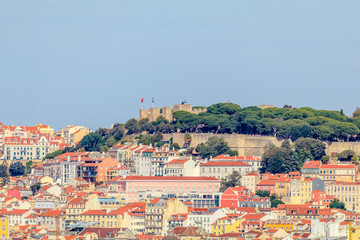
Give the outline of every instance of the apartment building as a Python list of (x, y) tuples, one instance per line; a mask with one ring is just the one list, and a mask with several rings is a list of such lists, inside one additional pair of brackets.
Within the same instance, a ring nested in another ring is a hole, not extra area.
[(353, 182), (357, 181), (357, 170), (356, 165), (352, 164), (324, 164), (320, 166), (319, 173), (319, 178), (321, 179), (327, 183), (337, 181), (349, 182)]
[(209, 161), (209, 162), (201, 164), (200, 167), (200, 175), (205, 177), (215, 177), (219, 179), (222, 179), (227, 177), (233, 173), (235, 171), (239, 172), (239, 174), (243, 176), (249, 173), (253, 170), (252, 166), (248, 164), (241, 161)]
[(360, 183), (358, 182), (331, 182), (326, 184), (326, 194), (333, 196), (338, 199), (344, 203), (346, 208), (357, 212), (360, 213), (360, 208), (359, 204), (360, 196)]
[(140, 196), (148, 193), (171, 194), (177, 194), (206, 193), (214, 193), (219, 191), (220, 185), (220, 180), (216, 178), (212, 177), (171, 177), (163, 176), (165, 177), (145, 176), (129, 176), (127, 177), (121, 177), (113, 179), (108, 181), (109, 189), (109, 194), (117, 197), (120, 195), (125, 201), (130, 202), (135, 202), (140, 200)]

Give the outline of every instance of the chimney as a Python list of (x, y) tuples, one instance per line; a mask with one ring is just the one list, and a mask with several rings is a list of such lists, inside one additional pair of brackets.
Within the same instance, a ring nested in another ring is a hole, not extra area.
[(67, 160), (69, 163), (70, 159), (70, 155), (67, 156)]

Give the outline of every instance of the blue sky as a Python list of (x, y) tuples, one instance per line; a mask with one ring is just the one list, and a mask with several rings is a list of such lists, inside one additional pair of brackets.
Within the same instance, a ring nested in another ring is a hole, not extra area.
[(306, 1), (238, 1), (85, 1), (21, 1), (2, 1), (0, 9), (0, 99), (1, 107), (0, 121), (6, 124), (17, 124), (32, 125), (38, 123), (50, 124), (56, 129), (72, 124), (82, 124), (96, 130), (99, 126), (107, 127), (116, 122), (124, 122), (130, 118), (137, 117), (141, 98), (145, 99), (144, 107), (151, 107), (151, 97), (155, 98), (155, 106), (171, 106), (184, 100), (194, 105), (208, 105), (229, 100), (242, 106), (265, 104), (283, 105), (290, 104), (297, 107), (308, 106), (320, 109), (344, 110), (349, 115), (359, 104), (358, 98), (360, 86), (360, 60), (359, 1), (310, 0)]

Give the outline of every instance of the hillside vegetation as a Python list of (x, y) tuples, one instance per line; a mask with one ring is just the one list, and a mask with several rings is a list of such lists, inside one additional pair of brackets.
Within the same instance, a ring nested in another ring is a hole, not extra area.
[(302, 137), (309, 137), (325, 141), (359, 141), (360, 117), (349, 118), (340, 111), (322, 110), (316, 110), (310, 107), (294, 108), (286, 105), (282, 108), (273, 108), (261, 109), (257, 107), (247, 107), (241, 108), (239, 105), (231, 103), (218, 103), (208, 107), (207, 112), (198, 114), (198, 115), (183, 111), (173, 112), (174, 121), (170, 122), (160, 117), (156, 122), (149, 122), (146, 118), (139, 121), (135, 119), (131, 119), (123, 126), (128, 130), (128, 134), (138, 133), (145, 131), (152, 133), (158, 132), (165, 133), (170, 133), (179, 131), (183, 133), (225, 133), (229, 134), (233, 133), (271, 136), (275, 136), (281, 139), (290, 139), (294, 141)]
[(115, 144), (121, 141), (125, 141), (126, 135), (139, 134), (146, 132), (151, 135), (155, 135), (158, 137), (153, 137), (140, 134), (139, 141), (146, 143), (150, 142), (157, 146), (161, 144), (160, 140), (163, 133), (173, 133), (177, 132), (186, 133), (215, 133), (230, 134), (234, 133), (243, 134), (269, 136), (274, 136), (280, 139), (291, 139), (293, 142), (300, 138), (312, 138), (328, 142), (343, 141), (347, 142), (360, 140), (360, 109), (356, 109), (352, 118), (345, 116), (342, 111), (318, 110), (308, 107), (296, 108), (286, 105), (282, 108), (271, 108), (263, 109), (253, 106), (241, 108), (239, 105), (232, 103), (220, 103), (211, 105), (207, 108), (207, 112), (196, 114), (184, 111), (178, 111), (173, 113), (173, 121), (170, 122), (160, 116), (156, 121), (151, 122), (147, 119), (136, 120), (135, 118), (129, 120), (124, 124), (115, 124), (113, 128), (109, 129), (101, 128), (85, 137), (79, 144), (76, 149), (84, 149), (87, 151), (106, 151)]

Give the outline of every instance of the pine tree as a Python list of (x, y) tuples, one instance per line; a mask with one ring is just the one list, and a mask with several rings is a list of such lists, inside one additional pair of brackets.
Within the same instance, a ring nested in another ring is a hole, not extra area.
[(10, 181), (10, 177), (8, 164), (6, 160), (3, 160), (2, 164), (0, 166), (0, 175), (1, 179), (0, 182), (0, 186), (4, 186), (8, 184)]

